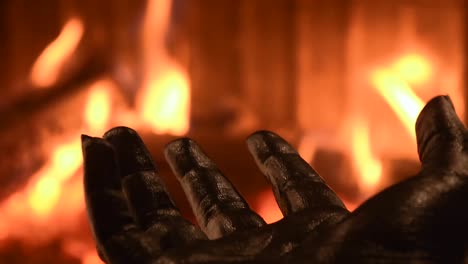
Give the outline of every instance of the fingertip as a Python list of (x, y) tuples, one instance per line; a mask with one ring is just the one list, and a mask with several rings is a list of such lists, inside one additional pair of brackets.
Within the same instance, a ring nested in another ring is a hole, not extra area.
[(465, 127), (457, 115), (453, 103), (448, 95), (434, 97), (428, 102), (421, 112), (416, 122), (416, 132), (418, 148), (420, 159), (423, 163), (436, 160), (445, 161), (448, 153), (452, 153), (460, 151), (464, 141)]
[(185, 138), (179, 138), (174, 140), (170, 142), (165, 146), (164, 153), (167, 159), (173, 159), (174, 157), (175, 156), (184, 151), (186, 150), (188, 145), (189, 146), (193, 144), (193, 140), (189, 138), (183, 137)]
[(297, 154), (297, 152), (288, 142), (278, 135), (270, 131), (265, 130), (261, 130), (254, 133), (247, 138), (247, 146), (250, 152), (254, 157), (257, 161), (263, 162), (271, 156), (276, 153), (287, 154)]
[[(81, 139), (83, 155), (86, 156), (90, 155), (92, 156), (91, 160), (95, 160), (100, 154), (112, 152), (112, 146), (105, 140), (101, 138), (88, 136), (88, 135), (83, 134), (82, 136), (81, 134)], [(86, 163), (86, 158), (85, 161)]]
[(184, 175), (194, 168), (205, 167), (205, 168), (214, 166), (214, 164), (208, 157), (197, 143), (193, 140), (189, 138), (181, 138), (173, 141), (168, 144), (165, 148), (164, 154), (166, 159), (174, 172), (176, 176), (180, 177)]
[(127, 134), (128, 135), (137, 135), (137, 133), (134, 129), (124, 126), (118, 126), (111, 129), (104, 133), (103, 138), (110, 139), (114, 137), (119, 137), (119, 136)]
[(416, 130), (422, 125), (427, 122), (433, 122), (435, 118), (458, 118), (456, 115), (454, 106), (452, 101), (448, 95), (444, 95), (440, 96), (437, 96), (431, 99), (425, 106), (421, 111), (417, 119), (416, 124)]
[(135, 130), (128, 127), (120, 126), (111, 129), (104, 134), (104, 139), (108, 141), (115, 149), (121, 173), (121, 177), (125, 177), (141, 171), (152, 171), (156, 170), (156, 166), (152, 158), (143, 141)]
[(82, 146), (85, 148), (91, 140), (93, 138), (85, 134), (82, 134), (81, 137)]

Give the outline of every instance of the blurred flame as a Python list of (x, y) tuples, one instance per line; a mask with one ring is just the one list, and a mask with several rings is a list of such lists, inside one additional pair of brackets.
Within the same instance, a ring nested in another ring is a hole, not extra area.
[(181, 72), (174, 70), (170, 72), (167, 72), (158, 79), (152, 80), (147, 83), (145, 88), (143, 100), (141, 103), (142, 111), (142, 119), (152, 128), (153, 132), (159, 134), (164, 133), (168, 133), (176, 135), (182, 135), (188, 132), (189, 128), (189, 120), (188, 118), (190, 93), (188, 87), (187, 79)]
[(51, 85), (58, 79), (61, 69), (68, 59), (73, 53), (82, 37), (84, 32), (84, 27), (82, 22), (77, 18), (71, 18), (66, 22), (57, 38), (48, 45), (34, 63), (30, 75), (31, 82), (38, 87), (46, 87)]
[(395, 112), (407, 130), (414, 139), (415, 137), (415, 133), (414, 126), (418, 115), (424, 106), (424, 102), (415, 94), (407, 82), (401, 78), (396, 74), (389, 70), (376, 70), (372, 76), (372, 82), (379, 92)]
[(411, 84), (418, 85), (422, 84), (429, 79), (432, 72), (431, 66), (428, 60), (424, 57), (418, 54), (410, 54), (403, 56), (398, 60), (396, 62), (393, 66), (393, 68), (397, 76), (399, 76), (406, 81)]
[[(81, 167), (82, 163), (81, 143), (77, 134), (73, 141), (65, 143), (57, 147), (53, 152), (51, 157), (48, 162), (37, 174), (34, 178), (39, 179), (28, 196), (29, 203), (34, 212), (39, 216), (47, 216), (56, 205), (62, 191), (62, 186), (64, 182), (74, 175), (77, 170)], [(104, 131), (107, 125), (108, 120), (110, 116), (110, 95), (107, 86), (112, 85), (109, 81), (103, 80), (98, 80), (91, 85), (90, 92), (87, 101), (84, 113), (85, 124), (94, 132), (98, 133)]]
[[(20, 237), (30, 242), (36, 242), (42, 239), (49, 239), (61, 231), (60, 227), (76, 225), (77, 215), (84, 211), (84, 205), (81, 179), (75, 176), (82, 165), (81, 146), (78, 135), (69, 135), (73, 139), (54, 146), (46, 163), (30, 179), (26, 187), (10, 196), (0, 207), (0, 239), (11, 237)], [(169, 133), (177, 135), (185, 134), (189, 129), (190, 87), (187, 75), (183, 69), (171, 59), (164, 48), (164, 44), (172, 0), (149, 0), (145, 17), (143, 43), (144, 71), (143, 84), (136, 97), (140, 118), (156, 133)], [(63, 67), (76, 49), (84, 33), (83, 21), (72, 17), (64, 26), (58, 37), (48, 45), (33, 65), (30, 76), (31, 82), (38, 87), (46, 87), (55, 83)], [(115, 84), (107, 79), (101, 79), (92, 84), (83, 110), (84, 128), (88, 132), (94, 134), (103, 133), (109, 126), (112, 110), (112, 101), (111, 92)], [(82, 264), (93, 264), (102, 263), (94, 250), (70, 242), (65, 250), (73, 252), (74, 256), (81, 258)], [(48, 230), (37, 236), (30, 236), (31, 231), (43, 230)], [(17, 222), (26, 228), (10, 229)], [(58, 224), (49, 227), (51, 218)]]
[[(82, 179), (76, 176), (83, 163), (79, 135), (69, 135), (72, 139), (53, 146), (47, 161), (29, 180), (26, 187), (7, 198), (0, 206), (0, 240), (12, 237), (24, 239), (24, 241), (36, 243), (42, 241), (46, 241), (66, 232), (78, 224), (79, 216), (84, 210)], [(186, 134), (189, 129), (190, 87), (187, 75), (175, 61), (169, 57), (164, 46), (165, 37), (170, 13), (171, 0), (149, 0), (145, 17), (143, 42), (144, 74), (142, 85), (136, 97), (140, 119), (152, 128), (155, 133), (170, 133), (176, 135)], [(30, 75), (31, 82), (38, 87), (47, 87), (54, 84), (76, 49), (84, 33), (84, 27), (82, 21), (76, 18), (72, 18), (66, 22), (57, 38), (47, 46), (34, 63)], [(90, 134), (101, 134), (109, 128), (113, 101), (111, 94), (115, 87), (115, 83), (108, 79), (101, 79), (91, 84), (83, 110), (84, 129)], [(70, 239), (63, 242), (64, 251), (80, 259), (82, 264), (95, 264), (102, 263), (96, 253), (95, 248), (88, 248), (89, 244), (74, 243)], [(25, 226), (26, 228), (10, 228), (14, 226)], [(52, 218), (55, 224), (50, 225)]]
[[(15, 236), (35, 240), (46, 239), (56, 233), (60, 226), (64, 228), (73, 224), (78, 219), (77, 214), (81, 213), (84, 208), (82, 180), (75, 176), (82, 165), (81, 143), (77, 134), (70, 137), (74, 139), (62, 143), (54, 147), (47, 162), (32, 176), (26, 187), (10, 196), (0, 207), (0, 239)], [(84, 126), (95, 133), (102, 133), (109, 123), (111, 108), (110, 86), (114, 84), (104, 79), (95, 82), (91, 85), (83, 114)], [(31, 236), (29, 230), (43, 230), (39, 235)], [(14, 224), (28, 226), (28, 228), (11, 228)], [(50, 225), (50, 218), (57, 222), (52, 228)], [(92, 261), (91, 254), (87, 260)]]
[(165, 50), (164, 45), (171, 5), (171, 0), (154, 0), (148, 2), (143, 31), (143, 47), (145, 62), (145, 79), (137, 97), (139, 111), (143, 120), (150, 126), (155, 134), (168, 133), (176, 135), (182, 135), (188, 132), (189, 128), (190, 90), (188, 78), (185, 72), (170, 58)]
[(95, 82), (92, 86), (90, 93), (88, 97), (87, 104), (85, 108), (84, 117), (85, 121), (88, 126), (89, 130), (94, 134), (103, 133), (108, 126), (108, 120), (110, 119), (111, 109), (111, 97), (109, 88), (115, 85), (109, 80), (104, 79)]
[(352, 141), (351, 149), (352, 153), (353, 165), (359, 176), (361, 177), (359, 182), (361, 189), (365, 192), (369, 192), (373, 191), (380, 181), (382, 176), (382, 165), (379, 159), (374, 156), (371, 150), (368, 124), (361, 119), (355, 117), (351, 130)]
[(78, 139), (71, 142), (61, 145), (53, 152), (52, 157), (49, 161), (34, 177), (38, 179), (28, 196), (28, 201), (33, 212), (38, 216), (43, 217), (47, 216), (56, 205), (62, 191), (62, 186), (63, 182), (69, 179), (80, 167), (82, 163), (81, 146), (80, 142)]

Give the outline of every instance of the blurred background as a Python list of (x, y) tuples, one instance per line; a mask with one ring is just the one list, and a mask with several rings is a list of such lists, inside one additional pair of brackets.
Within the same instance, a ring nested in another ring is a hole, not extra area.
[(178, 184), (163, 158), (163, 148), (169, 141), (181, 136), (193, 137), (268, 223), (282, 218), (267, 181), (256, 168), (246, 149), (245, 138), (257, 129), (269, 129), (288, 139), (339, 195), (351, 210), (380, 190), (416, 173), (419, 168), (414, 128), (417, 115), (427, 101), (436, 95), (449, 93), (461, 118), (465, 119), (468, 56), (468, 4), (464, 0), (176, 0), (37, 0), (0, 0), (0, 118), (0, 263), (67, 263), (100, 264), (87, 222), (83, 197), (80, 134), (100, 136), (113, 126), (124, 125), (136, 129), (147, 144), (176, 202), (186, 217), (193, 220), (190, 209)]

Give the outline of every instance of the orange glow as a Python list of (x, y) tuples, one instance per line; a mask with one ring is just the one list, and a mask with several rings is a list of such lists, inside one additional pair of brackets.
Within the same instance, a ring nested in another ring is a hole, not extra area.
[(168, 133), (176, 135), (182, 135), (188, 132), (189, 126), (188, 116), (189, 108), (189, 100), (190, 94), (186, 80), (186, 78), (177, 71), (167, 73), (158, 80), (154, 80), (147, 84), (144, 100), (140, 103), (143, 108), (142, 119), (150, 125), (154, 133), (160, 134), (163, 133)]
[(33, 178), (39, 179), (34, 185), (28, 196), (29, 205), (35, 214), (43, 217), (47, 216), (56, 205), (62, 191), (62, 186), (63, 182), (69, 179), (78, 169), (82, 165), (81, 145), (79, 140), (75, 140), (75, 141), (62, 145), (55, 150), (50, 160)]
[(430, 63), (426, 59), (426, 58), (420, 55), (416, 54), (410, 54), (400, 58), (393, 66), (393, 68), (396, 74), (406, 81), (411, 84), (418, 85), (422, 84), (427, 81), (432, 73), (432, 69)]
[(376, 70), (372, 76), (372, 83), (379, 92), (395, 112), (407, 130), (414, 139), (415, 137), (415, 133), (414, 126), (418, 115), (424, 106), (424, 102), (416, 95), (408, 84), (408, 83), (394, 73), (388, 70)]
[[(43, 167), (33, 178), (38, 179), (28, 195), (29, 206), (38, 216), (47, 217), (57, 204), (62, 191), (62, 187), (65, 181), (75, 174), (82, 164), (82, 160), (81, 143), (77, 134), (74, 140), (58, 146), (53, 152), (49, 161)], [(96, 133), (102, 133), (107, 127), (110, 116), (111, 107), (109, 90), (106, 89), (112, 85), (109, 81), (104, 80), (100, 80), (92, 84), (84, 112), (85, 123), (90, 130)]]
[(145, 62), (145, 78), (137, 98), (141, 118), (149, 125), (153, 132), (159, 134), (164, 133), (168, 133), (176, 135), (182, 135), (188, 132), (189, 128), (190, 90), (188, 78), (184, 71), (165, 53), (164, 42), (171, 4), (171, 0), (155, 0), (148, 2), (147, 12), (145, 16), (143, 39), (143, 47)]
[(81, 263), (82, 264), (100, 264), (104, 263), (102, 262), (97, 254), (95, 249), (94, 248), (90, 250), (83, 256)]
[[(64, 139), (72, 139), (53, 143), (48, 147), (46, 160), (41, 168), (32, 174), (25, 186), (0, 203), (0, 239), (19, 238), (28, 243), (43, 243), (64, 235), (71, 236), (63, 241), (64, 252), (80, 259), (82, 264), (102, 264), (94, 248), (90, 248), (87, 240), (82, 240), (82, 235), (76, 235), (77, 227), (81, 222), (85, 207), (81, 175), (79, 171), (82, 166), (82, 154), (79, 134), (84, 133), (93, 135), (101, 134), (112, 125), (110, 119), (114, 122), (129, 113), (131, 126), (140, 125), (142, 121), (156, 133), (185, 134), (189, 129), (190, 91), (189, 79), (186, 73), (167, 53), (164, 47), (164, 41), (170, 12), (171, 0), (149, 0), (144, 22), (143, 53), (144, 61), (142, 85), (136, 92), (137, 111), (121, 108), (113, 109), (113, 104), (117, 103), (119, 98), (113, 96), (112, 92), (117, 90), (116, 83), (108, 79), (100, 79), (91, 84), (83, 109), (78, 109), (84, 121), (81, 130), (63, 135)], [(32, 67), (30, 77), (31, 83), (38, 87), (47, 87), (56, 83), (63, 70), (69, 63), (84, 33), (84, 26), (81, 20), (72, 17), (63, 27), (58, 37), (45, 48)], [(119, 116), (115, 117), (117, 110)], [(22, 228), (11, 228), (15, 226)]]
[(382, 166), (381, 161), (374, 157), (370, 147), (368, 124), (362, 120), (356, 118), (352, 124), (351, 132), (352, 138), (352, 144), (351, 149), (352, 153), (353, 165), (356, 172), (360, 179), (359, 183), (362, 191), (366, 193), (372, 192), (379, 183), (382, 175)]
[(57, 202), (61, 193), (61, 189), (58, 181), (55, 179), (49, 177), (45, 177), (40, 179), (36, 184), (34, 189), (29, 196), (29, 203), (31, 207), (36, 214), (40, 216), (46, 216), (50, 212)]
[(304, 135), (299, 144), (297, 150), (300, 156), (309, 163), (313, 161), (314, 157), (317, 147), (313, 138), (307, 135)]
[(76, 49), (84, 33), (84, 27), (82, 22), (77, 18), (70, 18), (63, 27), (58, 37), (48, 45), (34, 63), (30, 75), (30, 79), (33, 84), (39, 87), (47, 87), (56, 82), (63, 66)]
[[(11, 237), (20, 237), (30, 242), (35, 242), (49, 239), (75, 225), (84, 209), (82, 179), (75, 176), (82, 165), (82, 158), (81, 143), (78, 134), (71, 135), (72, 140), (63, 142), (54, 147), (47, 162), (35, 173), (31, 177), (25, 188), (15, 193), (2, 203), (0, 207), (0, 239)], [(111, 82), (104, 80), (99, 80), (92, 84), (83, 113), (84, 123), (84, 128), (91, 130), (95, 133), (99, 133), (108, 128), (111, 110), (110, 92)], [(26, 228), (10, 228), (13, 224), (28, 227)], [(86, 259), (87, 263), (92, 263), (93, 258), (90, 254)], [(49, 226), (51, 218), (57, 223), (53, 226)], [(30, 232), (39, 233), (34, 236), (30, 236)]]
[(109, 89), (111, 87), (115, 84), (108, 80), (100, 80), (92, 84), (91, 90), (89, 95), (85, 109), (85, 120), (91, 133), (96, 134), (103, 133), (108, 126), (108, 122), (110, 118), (111, 104), (111, 97)]
[(257, 207), (255, 211), (264, 219), (266, 223), (272, 223), (280, 220), (283, 218), (283, 214), (279, 208), (275, 198), (272, 191), (271, 190), (267, 190), (262, 192), (257, 195)]

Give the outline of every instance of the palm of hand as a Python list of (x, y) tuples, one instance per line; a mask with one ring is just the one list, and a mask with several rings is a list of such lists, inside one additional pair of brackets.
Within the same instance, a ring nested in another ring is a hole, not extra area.
[(350, 213), (336, 195), (286, 141), (271, 132), (259, 131), (247, 139), (248, 147), (260, 169), (272, 184), (275, 196), (285, 217), (279, 222), (268, 225), (256, 214), (194, 141), (187, 139), (176, 140), (167, 146), (165, 154), (168, 161), (181, 184), (192, 207), (200, 227), (196, 227), (183, 218), (173, 203), (160, 178), (153, 162), (139, 136), (131, 129), (122, 127), (111, 129), (102, 139), (83, 136), (83, 148), (85, 164), (85, 192), (89, 218), (101, 257), (108, 263), (348, 263), (457, 263), (463, 261), (468, 247), (468, 213), (464, 208), (468, 199), (468, 177), (465, 146), (466, 130), (456, 115), (448, 97), (435, 97), (423, 110), (416, 125), (419, 153), (423, 168), (418, 175), (383, 191)]

